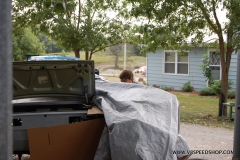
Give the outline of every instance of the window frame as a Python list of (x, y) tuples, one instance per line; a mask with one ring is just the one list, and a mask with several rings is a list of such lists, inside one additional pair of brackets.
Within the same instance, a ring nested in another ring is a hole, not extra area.
[[(215, 65), (209, 64), (209, 68), (211, 66), (220, 67), (220, 76), (219, 74), (220, 78), (219, 80), (221, 80), (222, 76), (222, 71), (221, 62), (221, 58), (219, 54), (220, 62), (220, 64), (219, 65)], [(215, 49), (209, 49), (208, 52), (208, 56), (210, 61), (210, 54), (213, 52), (217, 52), (217, 50)]]
[[(170, 75), (178, 75), (185, 76), (189, 76), (189, 65), (190, 67), (189, 56), (190, 52), (186, 50), (183, 50), (183, 52), (187, 52), (188, 54), (188, 61), (186, 62), (178, 62), (178, 54), (179, 50), (164, 50), (163, 55), (163, 74)], [(174, 52), (175, 54), (175, 62), (171, 62), (169, 63), (174, 63), (175, 65), (175, 72), (173, 73), (165, 73), (165, 66), (166, 62), (165, 60), (166, 56), (166, 52)], [(177, 73), (178, 65), (179, 64), (187, 64), (188, 66), (188, 73), (186, 74), (179, 74)]]

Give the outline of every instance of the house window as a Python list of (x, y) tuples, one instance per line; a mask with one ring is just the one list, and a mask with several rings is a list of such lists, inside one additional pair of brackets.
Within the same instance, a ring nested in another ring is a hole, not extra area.
[(221, 73), (220, 58), (220, 54), (218, 52), (210, 51), (209, 54), (209, 59), (210, 63), (209, 67), (211, 70), (212, 76), (214, 80), (218, 80), (221, 79)]
[(175, 74), (188, 74), (188, 64), (189, 66), (188, 59), (188, 52), (172, 51), (166, 51), (165, 54), (164, 69), (164, 73)]

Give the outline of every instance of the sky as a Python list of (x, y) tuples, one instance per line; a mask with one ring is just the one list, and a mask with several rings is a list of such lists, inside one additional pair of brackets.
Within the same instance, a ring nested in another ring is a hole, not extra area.
[[(223, 11), (219, 9), (217, 11), (217, 16), (219, 20), (219, 23), (220, 21), (221, 25), (225, 25), (223, 24), (229, 21), (228, 20), (226, 17), (226, 11), (223, 10)], [(211, 36), (206, 36), (204, 40), (207, 41), (208, 41), (212, 39), (217, 38), (217, 36), (215, 35)], [(226, 36), (224, 33), (223, 36), (224, 40), (226, 40)]]

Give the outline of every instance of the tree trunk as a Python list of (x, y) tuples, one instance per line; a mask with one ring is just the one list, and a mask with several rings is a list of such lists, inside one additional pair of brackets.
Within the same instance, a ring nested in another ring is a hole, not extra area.
[(116, 54), (115, 57), (115, 67), (113, 68), (118, 69), (118, 54)]
[(228, 69), (226, 61), (225, 62), (226, 57), (226, 53), (224, 41), (221, 31), (218, 35), (219, 39), (219, 46), (220, 52), (221, 66), (222, 70), (221, 81), (221, 89), (219, 97), (219, 103), (218, 107), (219, 107), (218, 117), (220, 117), (224, 115), (225, 115), (226, 110), (225, 109), (223, 114), (222, 115), (223, 110), (222, 112), (222, 103), (228, 102), (227, 101), (228, 84)]
[(89, 51), (85, 51), (85, 60), (89, 60)]
[[(219, 111), (218, 115), (219, 117), (225, 115), (223, 116), (227, 116), (227, 107), (224, 107), (224, 111), (222, 111), (222, 103), (226, 103), (228, 98), (228, 81), (229, 69), (231, 60), (231, 56), (234, 50), (233, 43), (232, 45), (233, 35), (233, 29), (234, 28), (230, 27), (227, 30), (227, 39), (226, 43), (225, 44), (223, 38), (222, 33), (218, 35), (219, 37), (220, 56), (221, 58), (222, 75), (221, 77), (221, 90), (219, 100)], [(231, 21), (230, 22), (229, 26), (231, 26), (232, 26)], [(226, 44), (226, 51), (225, 49), (225, 45)]]
[(78, 49), (74, 49), (75, 57), (80, 58), (80, 50)]
[(90, 54), (89, 60), (91, 60), (92, 59), (93, 51), (91, 51)]
[(223, 53), (225, 52), (222, 52), (221, 59), (222, 74), (221, 77), (221, 91), (219, 97), (219, 111), (218, 116), (226, 116), (227, 114), (227, 107), (224, 108), (224, 111), (222, 111), (222, 103), (226, 103), (228, 98), (228, 81), (229, 69), (230, 65), (231, 57), (233, 50), (233, 48), (231, 47), (227, 47), (226, 54)]
[[(221, 91), (219, 97), (219, 111), (218, 115), (219, 117), (223, 116), (223, 115), (226, 116), (227, 114), (227, 109), (225, 106), (224, 111), (222, 111), (222, 104), (222, 103), (226, 103), (228, 98), (228, 73), (229, 71), (226, 65), (226, 68), (222, 68), (221, 84)], [(222, 116), (222, 112), (223, 112), (223, 114)]]

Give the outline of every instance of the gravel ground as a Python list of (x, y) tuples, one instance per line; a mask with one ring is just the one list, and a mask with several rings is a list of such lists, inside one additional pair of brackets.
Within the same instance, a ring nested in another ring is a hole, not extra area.
[[(232, 151), (233, 149), (233, 139), (234, 131), (223, 128), (217, 128), (202, 126), (197, 125), (183, 124), (183, 122), (180, 126), (180, 133), (187, 142), (189, 145), (191, 150), (222, 150), (220, 151), (228, 150)], [(192, 154), (194, 155), (190, 156), (189, 160), (231, 160), (233, 155), (231, 154)]]

